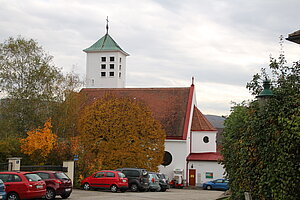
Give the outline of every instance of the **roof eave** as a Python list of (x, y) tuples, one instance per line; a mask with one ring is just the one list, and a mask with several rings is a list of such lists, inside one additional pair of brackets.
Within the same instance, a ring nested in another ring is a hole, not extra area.
[(120, 52), (124, 54), (125, 56), (129, 56), (131, 55), (125, 52), (126, 51), (118, 50), (92, 50), (84, 49), (83, 51), (86, 53), (90, 53), (105, 52)]
[(295, 43), (300, 44), (300, 35), (295, 35), (297, 36), (290, 36), (287, 38), (285, 39), (287, 40)]
[(192, 84), (189, 90), (189, 94), (187, 106), (186, 111), (184, 126), (182, 138), (185, 140), (186, 140), (188, 133), (188, 129), (191, 118), (190, 114), (191, 114), (194, 92), (194, 84)]
[(217, 130), (218, 129), (211, 130), (207, 130), (201, 129), (203, 130), (190, 130), (193, 131), (199, 131), (212, 132), (216, 132)]

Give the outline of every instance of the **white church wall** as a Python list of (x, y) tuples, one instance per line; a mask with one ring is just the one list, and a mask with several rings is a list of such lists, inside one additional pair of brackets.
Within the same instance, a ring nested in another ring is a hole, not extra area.
[(159, 166), (159, 170), (160, 172), (166, 174), (171, 180), (173, 177), (173, 173), (174, 169), (182, 169), (184, 170), (183, 175), (185, 180), (186, 164), (186, 159), (187, 155), (186, 146), (187, 144), (185, 140), (166, 140), (165, 143), (165, 151), (168, 151), (172, 156), (172, 160), (171, 164), (167, 166), (163, 166), (161, 165)]
[(118, 52), (117, 56), (117, 60), (118, 62), (116, 67), (118, 82), (118, 88), (124, 88), (126, 85), (126, 56), (123, 54), (119, 52)]
[(216, 152), (216, 135), (217, 131), (193, 131), (192, 134), (192, 153), (197, 153), (212, 152)]
[(193, 164), (193, 169), (196, 169), (196, 186), (202, 186), (203, 183), (209, 181), (215, 180), (216, 179), (223, 178), (226, 176), (224, 175), (225, 169), (224, 170), (223, 165), (220, 164), (219, 165), (217, 161), (190, 161), (189, 164), (189, 170)]
[[(86, 88), (125, 88), (126, 72), (126, 57), (123, 53), (117, 52), (87, 52), (86, 75)], [(102, 61), (102, 57), (106, 57), (106, 62)], [(114, 61), (110, 61), (110, 57), (114, 57)], [(105, 72), (105, 77), (100, 73)], [(105, 65), (105, 69), (102, 69), (102, 65)], [(113, 65), (113, 69), (111, 69), (111, 64)], [(113, 73), (113, 77), (112, 74), (110, 74)]]

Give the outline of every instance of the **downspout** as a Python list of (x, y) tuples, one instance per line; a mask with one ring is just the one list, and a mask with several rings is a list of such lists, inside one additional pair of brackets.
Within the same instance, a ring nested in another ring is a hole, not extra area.
[(192, 131), (190, 131), (190, 150), (189, 154), (191, 154), (192, 150)]
[(186, 166), (186, 170), (187, 168), (186, 173), (186, 186), (188, 186), (189, 185), (188, 172), (189, 169), (188, 168), (189, 161), (187, 159)]

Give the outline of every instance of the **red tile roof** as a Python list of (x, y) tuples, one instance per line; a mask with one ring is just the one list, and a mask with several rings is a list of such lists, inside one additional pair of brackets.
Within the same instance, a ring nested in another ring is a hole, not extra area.
[(207, 119), (195, 105), (194, 108), (194, 109), (192, 121), (192, 125), (191, 130), (194, 131), (217, 131)]
[(223, 158), (223, 156), (218, 152), (208, 152), (206, 153), (190, 153), (186, 160), (189, 161), (215, 161), (222, 160)]
[(152, 110), (154, 117), (161, 122), (162, 125), (165, 130), (168, 139), (186, 139), (188, 130), (187, 131), (188, 123), (189, 119), (187, 119), (188, 114), (186, 114), (191, 112), (193, 95), (193, 90), (194, 86), (192, 85), (189, 89), (188, 87), (182, 88), (85, 88), (80, 91), (80, 93), (85, 95), (87, 99), (87, 104), (91, 103), (97, 99), (102, 97), (106, 94), (111, 94), (117, 97), (125, 97), (134, 98), (141, 101), (149, 106), (150, 110)]

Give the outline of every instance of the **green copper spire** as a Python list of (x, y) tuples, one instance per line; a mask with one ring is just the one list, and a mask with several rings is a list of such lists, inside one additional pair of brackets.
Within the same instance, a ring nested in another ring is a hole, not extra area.
[(95, 43), (91, 46), (90, 47), (83, 50), (83, 51), (87, 53), (89, 52), (93, 52), (110, 51), (119, 51), (126, 55), (127, 56), (129, 56), (129, 54), (122, 50), (122, 49), (112, 38), (108, 33), (108, 16), (106, 20), (107, 21), (106, 28), (106, 34)]

